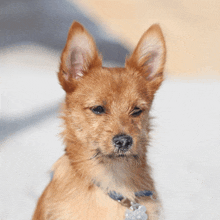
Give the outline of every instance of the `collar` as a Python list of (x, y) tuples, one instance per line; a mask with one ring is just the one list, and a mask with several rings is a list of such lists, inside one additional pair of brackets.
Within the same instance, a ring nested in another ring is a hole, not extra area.
[[(110, 198), (120, 203), (120, 204), (129, 208), (133, 206), (135, 204), (139, 204), (135, 201), (132, 201), (125, 197), (121, 194), (118, 193), (114, 191), (109, 191), (107, 194)], [(153, 197), (153, 191), (145, 190), (142, 191), (134, 192), (136, 198), (138, 199), (140, 197), (149, 197), (154, 200)], [(101, 188), (99, 182), (96, 182), (94, 179), (93, 182), (96, 186)]]
[[(120, 194), (115, 192), (116, 191), (111, 191), (107, 194), (114, 200), (120, 201), (123, 200), (125, 197), (124, 196)], [(138, 197), (152, 196), (153, 194), (153, 192), (152, 191), (144, 190), (145, 191), (141, 191), (135, 192), (135, 196)]]
[[(108, 194), (110, 198), (112, 198), (114, 200), (119, 202), (120, 204), (129, 208), (134, 204), (132, 201), (120, 194), (115, 192), (116, 191), (110, 191)], [(148, 190), (143, 190), (145, 191), (139, 191), (134, 193), (136, 197), (151, 197), (153, 196), (153, 192)]]

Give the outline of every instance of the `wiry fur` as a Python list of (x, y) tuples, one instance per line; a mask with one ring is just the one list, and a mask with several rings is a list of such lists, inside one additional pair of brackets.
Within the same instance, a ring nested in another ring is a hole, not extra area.
[[(66, 97), (62, 113), (64, 124), (64, 130), (62, 134), (66, 147), (64, 156), (59, 159), (53, 168), (54, 176), (39, 200), (33, 220), (62, 220), (115, 219), (124, 220), (126, 208), (106, 194), (111, 191), (115, 191), (130, 199), (146, 206), (150, 220), (159, 219), (160, 202), (151, 176), (146, 154), (149, 140), (150, 118), (149, 113), (155, 92), (159, 87), (163, 79), (163, 70), (165, 62), (165, 44), (161, 30), (158, 25), (153, 25), (142, 37), (133, 53), (126, 61), (125, 68), (108, 68), (102, 67), (102, 61), (93, 39), (81, 24), (74, 22), (71, 27), (68, 35), (67, 42), (62, 54), (60, 68), (58, 75), (61, 84), (66, 93)], [(125, 153), (115, 148), (112, 142), (113, 137), (119, 134), (129, 134), (133, 139), (133, 146)], [(144, 197), (136, 199), (133, 192), (149, 190), (154, 192), (154, 198)], [(105, 107), (105, 113), (98, 115), (90, 110), (95, 106), (101, 106)], [(135, 107), (141, 108), (142, 112), (140, 116), (134, 117), (131, 114)]]

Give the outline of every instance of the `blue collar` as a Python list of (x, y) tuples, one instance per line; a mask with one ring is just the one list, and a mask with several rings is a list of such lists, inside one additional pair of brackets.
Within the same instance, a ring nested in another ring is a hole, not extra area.
[[(106, 194), (112, 199), (119, 202), (122, 205), (127, 207), (131, 207), (133, 203), (134, 204), (135, 204), (133, 200), (133, 202), (127, 198), (120, 194), (114, 191), (111, 191)], [(134, 192), (136, 198), (137, 197), (151, 197), (152, 199), (153, 193), (153, 192), (148, 190), (144, 190), (142, 191)], [(93, 183), (98, 187), (100, 187), (100, 184), (94, 180), (93, 179)]]
[[(120, 194), (115, 192), (116, 191), (110, 191), (108, 194), (112, 199), (120, 202), (121, 201), (124, 199), (126, 198), (124, 196)], [(145, 191), (141, 191), (135, 192), (135, 196), (138, 197), (152, 196), (153, 194), (153, 192), (152, 191), (144, 190)]]

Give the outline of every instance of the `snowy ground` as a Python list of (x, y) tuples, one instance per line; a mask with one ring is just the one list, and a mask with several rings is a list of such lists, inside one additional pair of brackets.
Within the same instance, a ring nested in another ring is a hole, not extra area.
[[(59, 59), (56, 55), (50, 54), (42, 48), (35, 47), (27, 49), (22, 48), (22, 52), (17, 48), (1, 55), (0, 72), (1, 105), (0, 124), (1, 131), (0, 162), (0, 220), (18, 220), (31, 219), (37, 200), (49, 180), (49, 170), (52, 165), (63, 153), (64, 147), (58, 135), (60, 131), (60, 121), (57, 117), (59, 105), (64, 97), (64, 93), (58, 83), (56, 73)], [(149, 153), (150, 157), (150, 162), (153, 167), (155, 179), (163, 202), (166, 219), (173, 220), (183, 220), (220, 219), (220, 115), (220, 82), (209, 81), (205, 82), (173, 80), (167, 79), (157, 94), (151, 115), (155, 116), (154, 123), (154, 130), (152, 134), (152, 146)]]

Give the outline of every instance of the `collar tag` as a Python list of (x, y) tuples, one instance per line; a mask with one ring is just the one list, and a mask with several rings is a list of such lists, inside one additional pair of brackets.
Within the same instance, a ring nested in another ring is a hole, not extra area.
[(146, 207), (141, 205), (137, 203), (132, 203), (131, 207), (129, 208), (132, 210), (126, 209), (125, 216), (125, 220), (147, 220), (148, 218), (147, 214), (146, 213)]

